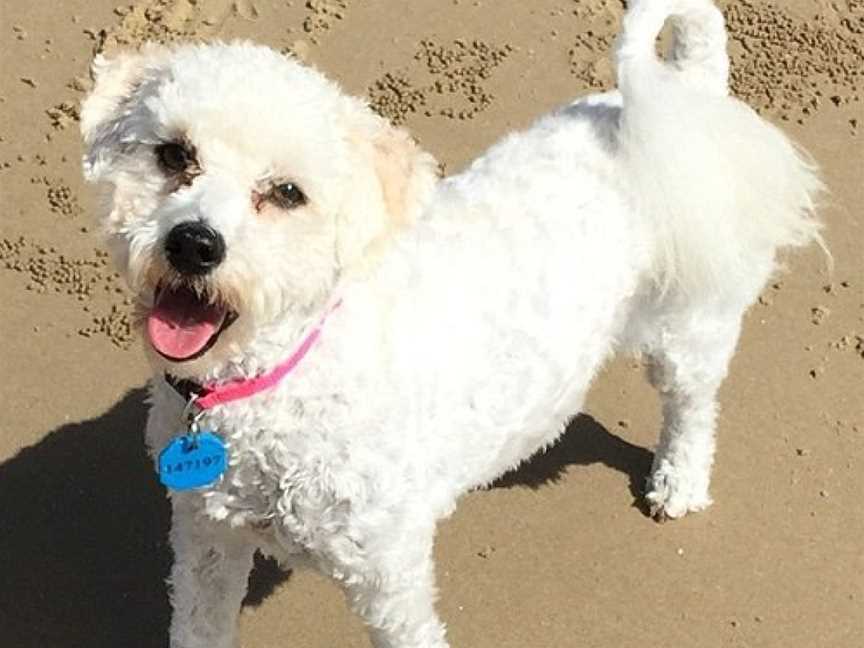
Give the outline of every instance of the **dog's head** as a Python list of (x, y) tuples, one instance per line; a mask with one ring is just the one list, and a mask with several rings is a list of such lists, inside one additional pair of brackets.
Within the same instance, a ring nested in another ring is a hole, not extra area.
[(410, 139), (313, 70), (264, 47), (239, 43), (185, 46), (173, 50), (154, 46), (94, 62), (95, 88), (83, 105), (84, 168), (87, 179), (105, 186), (104, 228), (109, 246), (138, 300), (141, 324), (153, 359), (180, 375), (201, 375), (214, 365), (238, 357), (257, 334), (312, 314), (327, 302), (341, 273), (362, 261), (375, 245), (415, 218), (435, 181), (436, 163)]

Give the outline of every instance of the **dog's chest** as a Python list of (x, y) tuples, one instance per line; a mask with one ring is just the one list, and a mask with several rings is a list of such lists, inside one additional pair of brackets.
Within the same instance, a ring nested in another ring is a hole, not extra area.
[(362, 460), (357, 464), (348, 458), (352, 456), (346, 440), (334, 431), (345, 429), (340, 412), (345, 408), (344, 400), (335, 395), (322, 398), (304, 399), (287, 396), (267, 399), (266, 404), (253, 401), (204, 413), (199, 420), (200, 429), (212, 431), (224, 440), (227, 452), (227, 469), (219, 481), (195, 492), (202, 512), (212, 519), (256, 532), (263, 544), (279, 547), (283, 552), (294, 553), (305, 551), (316, 553), (336, 534), (350, 533), (351, 513), (365, 499), (371, 487), (362, 474)]

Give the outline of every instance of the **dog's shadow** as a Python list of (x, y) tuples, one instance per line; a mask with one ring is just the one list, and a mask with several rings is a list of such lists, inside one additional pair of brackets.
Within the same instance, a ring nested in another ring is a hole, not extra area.
[[(170, 612), (165, 581), (173, 558), (167, 540), (171, 509), (144, 450), (143, 433), (146, 409), (143, 388), (130, 392), (106, 414), (95, 419), (62, 426), (0, 466), (0, 645), (24, 648), (164, 648), (168, 644), (167, 633)], [(258, 557), (245, 604), (258, 605), (288, 575), (278, 570), (275, 563)]]
[(544, 485), (561, 481), (568, 466), (601, 463), (628, 476), (630, 492), (634, 498), (633, 505), (647, 515), (648, 511), (643, 504), (644, 483), (649, 471), (653, 457), (652, 452), (630, 443), (611, 433), (600, 423), (590, 415), (580, 414), (573, 419), (560, 439), (552, 446), (536, 454), (528, 461), (496, 480), (490, 488), (510, 488), (522, 485), (536, 490)]
[[(166, 539), (171, 518), (169, 504), (144, 451), (143, 434), (145, 416), (144, 389), (134, 390), (100, 418), (62, 426), (0, 466), (0, 644), (22, 648), (165, 648), (170, 614), (166, 584), (172, 556)], [(594, 419), (584, 414), (576, 418), (558, 444), (495, 482), (494, 487), (525, 486), (535, 488), (559, 480), (568, 465), (601, 462), (630, 476), (631, 488), (636, 496), (650, 464), (651, 454), (612, 435)], [(279, 570), (275, 563), (257, 556), (245, 605), (258, 605), (290, 575)]]

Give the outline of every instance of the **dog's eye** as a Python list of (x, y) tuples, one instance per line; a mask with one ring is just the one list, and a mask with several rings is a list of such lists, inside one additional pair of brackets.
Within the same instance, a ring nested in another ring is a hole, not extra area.
[(305, 195), (299, 187), (292, 183), (285, 183), (274, 186), (270, 193), (270, 200), (279, 207), (285, 209), (291, 209), (306, 204), (307, 200)]
[(155, 149), (158, 161), (161, 167), (167, 171), (173, 173), (181, 173), (187, 170), (194, 162), (194, 157), (193, 153), (180, 143), (174, 142), (170, 142), (158, 145)]

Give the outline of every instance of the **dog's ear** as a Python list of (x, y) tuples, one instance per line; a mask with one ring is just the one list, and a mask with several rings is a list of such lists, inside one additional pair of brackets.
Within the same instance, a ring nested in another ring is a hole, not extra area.
[(118, 122), (124, 116), (129, 100), (140, 85), (157, 74), (161, 63), (167, 59), (169, 50), (163, 46), (148, 44), (137, 51), (127, 51), (115, 53), (109, 56), (97, 55), (91, 66), (91, 75), (94, 80), (94, 87), (82, 103), (81, 118), (81, 130), (85, 145), (84, 166), (85, 177), (91, 181), (98, 180), (102, 170), (111, 157), (110, 152), (120, 136)]
[(422, 149), (405, 130), (392, 126), (382, 118), (372, 141), (374, 151), (373, 164), (380, 183), (391, 226), (397, 228), (414, 222), (419, 216), (426, 199), (439, 176), (439, 166), (434, 157)]
[(346, 227), (341, 228), (338, 243), (339, 254), (342, 264), (350, 265), (361, 259), (368, 261), (376, 258), (396, 232), (417, 220), (439, 176), (438, 164), (433, 156), (421, 149), (409, 134), (371, 111), (366, 104), (349, 96), (346, 104), (348, 115), (349, 137), (358, 156), (350, 206), (345, 210)]
[(425, 201), (439, 176), (439, 167), (434, 157), (422, 149), (407, 131), (394, 126), (386, 120), (373, 113), (365, 105), (359, 110), (355, 107), (353, 123), (353, 137), (376, 176), (379, 184), (386, 212), (385, 228), (396, 229), (417, 219)]

